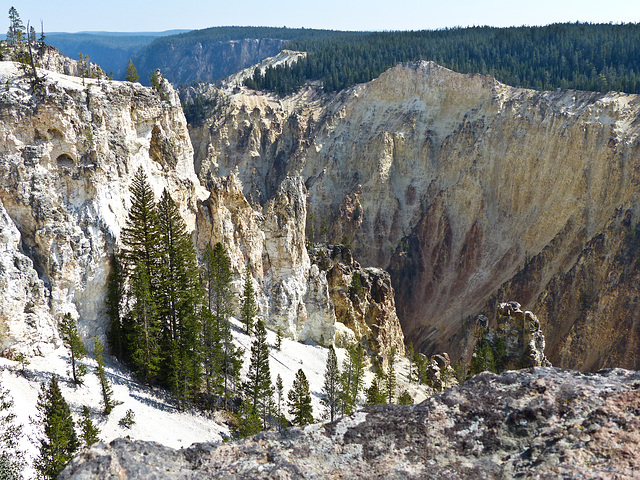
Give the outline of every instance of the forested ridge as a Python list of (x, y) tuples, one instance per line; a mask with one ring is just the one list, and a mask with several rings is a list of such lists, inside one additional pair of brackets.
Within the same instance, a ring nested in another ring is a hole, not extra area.
[(251, 88), (268, 90), (284, 95), (292, 92), (309, 80), (322, 80), (325, 91), (335, 91), (373, 79), (389, 68), (401, 62), (424, 60), (430, 60), (460, 73), (476, 73), (489, 74), (509, 85), (540, 90), (571, 89), (598, 91), (616, 90), (636, 94), (640, 89), (640, 24), (603, 24), (573, 23), (534, 27), (513, 27), (509, 28), (475, 27), (428, 31), (396, 32), (344, 32), (306, 33), (305, 38), (290, 39), (285, 48), (308, 52), (308, 56), (293, 65), (269, 68), (262, 74), (258, 71), (245, 82)]

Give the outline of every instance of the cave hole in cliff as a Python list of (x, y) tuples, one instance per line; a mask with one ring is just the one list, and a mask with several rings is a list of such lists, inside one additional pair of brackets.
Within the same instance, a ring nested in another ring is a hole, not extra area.
[(75, 166), (75, 162), (73, 158), (69, 155), (65, 153), (64, 153), (60, 155), (59, 155), (56, 160), (58, 166), (61, 167), (72, 168)]

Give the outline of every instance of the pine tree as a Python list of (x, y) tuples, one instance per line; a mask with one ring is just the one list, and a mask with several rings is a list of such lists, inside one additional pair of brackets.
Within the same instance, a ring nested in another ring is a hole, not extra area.
[(131, 59), (129, 59), (127, 68), (126, 69), (126, 80), (130, 82), (136, 82), (139, 78), (136, 67), (134, 65)]
[(387, 398), (383, 388), (385, 377), (381, 370), (378, 370), (375, 377), (372, 381), (370, 387), (366, 389), (366, 406), (370, 406), (382, 404), (387, 404)]
[(154, 90), (158, 92), (160, 92), (162, 80), (162, 75), (159, 69), (157, 69), (152, 72), (151, 79), (151, 85)]
[(122, 321), (122, 328), (125, 340), (126, 357), (130, 359), (136, 371), (146, 383), (151, 384), (156, 378), (158, 372), (160, 359), (160, 332), (157, 303), (157, 293), (159, 289), (159, 222), (156, 211), (154, 195), (141, 166), (134, 176), (131, 187), (131, 205), (126, 224), (121, 236), (123, 247), (122, 257), (129, 286), (126, 296), (129, 307), (129, 311)]
[(257, 307), (255, 299), (255, 293), (253, 285), (253, 279), (252, 279), (249, 267), (247, 267), (245, 271), (244, 287), (240, 311), (240, 319), (245, 328), (245, 333), (250, 336), (252, 330), (255, 317), (257, 313)]
[(293, 383), (292, 388), (288, 393), (289, 414), (292, 415), (294, 425), (303, 426), (314, 422), (311, 399), (308, 381), (302, 369), (299, 369)]
[(403, 390), (399, 397), (398, 398), (398, 404), (401, 405), (412, 405), (414, 402), (413, 398), (410, 395), (407, 390)]
[(407, 347), (406, 350), (406, 356), (409, 361), (409, 372), (408, 379), (411, 383), (414, 379), (414, 373), (413, 369), (414, 363), (414, 356), (415, 352), (414, 349), (413, 344), (414, 343), (410, 342)]
[(236, 430), (237, 437), (244, 438), (256, 434), (262, 430), (262, 422), (259, 416), (253, 407), (250, 399), (245, 397), (241, 402), (238, 413), (238, 424)]
[(125, 288), (125, 273), (121, 262), (116, 254), (112, 254), (110, 258), (110, 270), (107, 279), (107, 289), (106, 304), (107, 314), (110, 321), (107, 334), (111, 351), (116, 358), (125, 361), (130, 360), (125, 357), (125, 335), (121, 313), (126, 295)]
[(338, 412), (340, 404), (339, 391), (339, 385), (340, 375), (337, 358), (334, 348), (330, 345), (328, 353), (325, 372), (322, 403), (327, 409), (326, 414), (330, 421), (333, 422)]
[(25, 28), (16, 9), (12, 6), (9, 10), (9, 28), (6, 37), (7, 43), (11, 45), (19, 44), (25, 41)]
[(82, 431), (82, 435), (83, 447), (88, 448), (99, 441), (100, 441), (99, 437), (100, 431), (93, 423), (90, 416), (90, 411), (88, 406), (83, 406), (82, 415), (79, 425)]
[(63, 317), (59, 327), (60, 334), (64, 345), (70, 352), (70, 356), (69, 360), (72, 368), (72, 375), (74, 384), (79, 385), (83, 383), (82, 377), (87, 373), (86, 366), (77, 363), (78, 360), (86, 356), (86, 350), (78, 334), (76, 324), (76, 323), (68, 312)]
[(282, 406), (284, 392), (282, 379), (279, 373), (276, 380), (276, 419), (277, 427), (278, 431), (281, 431), (286, 423), (286, 420), (283, 413)]
[[(210, 328), (206, 329), (204, 339), (205, 347), (211, 343), (214, 350), (210, 352), (206, 351), (204, 356), (205, 362), (205, 375), (213, 374), (217, 371), (221, 380), (222, 394), (224, 398), (228, 398), (237, 382), (242, 363), (240, 350), (233, 343), (229, 318), (233, 311), (232, 307), (231, 274), (230, 261), (225, 248), (221, 243), (217, 242), (213, 249), (208, 244), (205, 250), (202, 277), (206, 293), (207, 305), (212, 315), (212, 324)], [(208, 334), (212, 336), (211, 340), (207, 338)]]
[(347, 348), (347, 356), (343, 362), (342, 372), (340, 376), (340, 400), (341, 414), (345, 415), (353, 413), (357, 407), (359, 396), (364, 384), (364, 353), (362, 347), (359, 343), (355, 344)]
[(384, 382), (384, 394), (386, 395), (387, 403), (392, 404), (395, 398), (396, 382), (396, 376), (394, 364), (395, 358), (395, 349), (392, 349), (388, 357), (388, 362), (387, 371), (385, 375)]
[(22, 429), (22, 425), (16, 423), (16, 415), (13, 413), (14, 403), (8, 390), (4, 390), (0, 385), (0, 479), (13, 480), (18, 480), (22, 477), (20, 473), (26, 464), (24, 452), (19, 449), (19, 442), (23, 434)]
[(95, 373), (98, 377), (101, 387), (103, 411), (105, 415), (109, 415), (116, 404), (112, 397), (113, 395), (113, 391), (106, 376), (104, 359), (103, 356), (103, 345), (96, 337), (94, 341), (95, 342), (94, 351), (95, 359), (97, 364)]
[(278, 327), (276, 334), (276, 341), (275, 346), (276, 350), (280, 351), (282, 346), (282, 331), (280, 327)]
[(204, 298), (199, 283), (196, 255), (194, 246), (177, 206), (165, 189), (157, 207), (157, 214), (159, 221), (159, 238), (160, 276), (157, 305), (162, 339), (162, 350), (163, 382), (176, 397), (179, 405), (191, 398), (199, 391), (201, 382), (201, 348), (199, 335), (201, 327), (198, 315), (203, 306)]
[(269, 364), (269, 346), (267, 342), (267, 333), (263, 322), (258, 320), (255, 327), (255, 337), (252, 343), (251, 350), (250, 364), (247, 374), (247, 379), (243, 387), (245, 396), (250, 406), (262, 421), (263, 428), (267, 429), (267, 422), (273, 402), (273, 390), (271, 379)]
[(42, 383), (36, 407), (38, 412), (35, 422), (41, 429), (38, 440), (38, 447), (39, 453), (34, 463), (39, 478), (54, 480), (71, 459), (79, 447), (79, 442), (75, 430), (69, 407), (62, 395), (55, 377), (52, 376), (49, 387)]

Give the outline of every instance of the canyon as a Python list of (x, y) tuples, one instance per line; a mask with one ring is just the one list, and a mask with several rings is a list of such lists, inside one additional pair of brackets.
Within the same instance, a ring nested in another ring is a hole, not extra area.
[(449, 352), (453, 358), (469, 359), (476, 341), (471, 334), (478, 313), (493, 319), (498, 302), (516, 300), (537, 315), (547, 340), (547, 356), (554, 365), (585, 370), (614, 366), (637, 368), (640, 356), (635, 269), (638, 212), (638, 97), (634, 95), (572, 91), (540, 92), (506, 86), (487, 76), (458, 74), (429, 62), (398, 65), (372, 81), (334, 94), (324, 94), (310, 86), (285, 99), (239, 87), (200, 87), (199, 93), (215, 104), (204, 123), (190, 126), (196, 173), (204, 184), (219, 176), (234, 175), (241, 181), (243, 194), (252, 205), (267, 205), (287, 177), (302, 176), (308, 193), (307, 234), (311, 241), (348, 242), (353, 246), (354, 256), (365, 266), (380, 267), (390, 271), (398, 315), (407, 341), (425, 353)]
[[(3, 281), (4, 301), (0, 340), (3, 349), (54, 341), (57, 317), (68, 312), (78, 319), (83, 338), (104, 334), (107, 321), (104, 309), (105, 282), (126, 214), (131, 174), (142, 165), (158, 197), (166, 187), (178, 203), (200, 253), (206, 244), (222, 241), (228, 249), (235, 274), (234, 289), (239, 294), (243, 269), (250, 268), (258, 285), (258, 306), (269, 327), (295, 340), (329, 341), (342, 345), (365, 336), (382, 359), (392, 349), (403, 352), (405, 339), (426, 355), (447, 351), (454, 360), (469, 361), (476, 340), (473, 334), (477, 316), (482, 313), (494, 323), (497, 304), (514, 299), (536, 314), (547, 340), (546, 355), (553, 365), (590, 371), (612, 366), (637, 368), (640, 346), (635, 292), (638, 249), (638, 99), (635, 95), (570, 91), (539, 92), (506, 86), (487, 76), (458, 74), (427, 61), (396, 66), (371, 82), (329, 95), (311, 85), (286, 98), (247, 89), (238, 80), (190, 88), (189, 94), (211, 101), (205, 121), (187, 126), (174, 88), (164, 81), (162, 94), (133, 83), (96, 79), (86, 82), (52, 72), (45, 73), (45, 95), (31, 94), (26, 77), (6, 63), (1, 80), (10, 87), (2, 93), (2, 230), (7, 245), (1, 260), (12, 281)], [(348, 243), (359, 270), (347, 261), (337, 270), (309, 257), (314, 245)], [(383, 268), (370, 286), (383, 285), (358, 314), (348, 291), (354, 275)], [(49, 60), (50, 68), (69, 69), (67, 64)]]

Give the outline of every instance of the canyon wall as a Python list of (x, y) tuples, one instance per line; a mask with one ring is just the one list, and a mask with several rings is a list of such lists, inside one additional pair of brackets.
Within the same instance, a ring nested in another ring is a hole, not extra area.
[(104, 303), (110, 254), (114, 252), (129, 207), (129, 186), (134, 173), (140, 166), (144, 169), (157, 197), (167, 188), (180, 207), (181, 212), (190, 228), (195, 228), (196, 201), (207, 196), (195, 176), (192, 161), (192, 149), (177, 94), (167, 85), (166, 101), (160, 101), (158, 95), (138, 84), (82, 79), (39, 69), (44, 85), (34, 94), (29, 82), (12, 62), (1, 62), (0, 80), (6, 87), (0, 93), (0, 188), (3, 274), (0, 289), (3, 299), (0, 311), (0, 350), (20, 343), (35, 350), (40, 343), (57, 342), (56, 321), (67, 312), (79, 320), (79, 329), (83, 337), (103, 336), (106, 326)]
[[(640, 335), (634, 317), (633, 273), (620, 274), (621, 235), (632, 239), (638, 219), (639, 99), (635, 95), (570, 91), (540, 92), (508, 87), (487, 76), (458, 74), (428, 62), (396, 66), (371, 82), (334, 94), (322, 94), (310, 87), (283, 99), (243, 88), (217, 90), (217, 108), (204, 125), (190, 129), (195, 155), (196, 172), (202, 181), (233, 172), (242, 183), (245, 196), (255, 205), (264, 204), (276, 194), (281, 181), (291, 175), (301, 175), (308, 191), (308, 233), (323, 241), (353, 243), (355, 255), (365, 265), (389, 269), (396, 294), (396, 305), (405, 335), (424, 353), (446, 352), (469, 359), (474, 341), (468, 328), (477, 313), (485, 311), (490, 319), (498, 302), (516, 300), (537, 314), (549, 345), (549, 357), (554, 365), (591, 369), (614, 365), (638, 368)], [(575, 308), (581, 295), (587, 307)]]
[[(337, 320), (325, 272), (312, 263), (306, 250), (307, 188), (299, 175), (282, 178), (270, 200), (263, 205), (248, 203), (237, 175), (215, 176), (200, 182), (194, 171), (193, 151), (186, 123), (176, 92), (165, 80), (159, 92), (134, 83), (72, 77), (39, 68), (42, 84), (34, 90), (29, 79), (13, 62), (0, 62), (0, 81), (7, 86), (0, 94), (0, 134), (3, 140), (0, 149), (0, 295), (0, 351), (7, 355), (16, 350), (35, 352), (59, 343), (56, 324), (66, 312), (78, 320), (80, 336), (89, 344), (94, 335), (103, 339), (108, 323), (105, 307), (106, 284), (112, 254), (119, 250), (120, 231), (125, 224), (130, 203), (129, 189), (134, 173), (142, 167), (158, 199), (166, 187), (177, 204), (201, 256), (207, 244), (223, 243), (229, 255), (234, 279), (232, 289), (238, 304), (242, 289), (242, 274), (250, 268), (254, 283), (259, 311), (267, 326), (294, 340), (334, 343), (343, 347), (362, 337)], [(374, 350), (384, 355), (391, 348), (402, 351), (403, 337), (397, 321), (391, 286), (387, 276), (387, 295), (380, 305), (395, 323), (385, 322), (377, 337), (387, 339)], [(74, 62), (55, 57), (54, 49), (46, 50), (49, 65), (64, 72)]]

